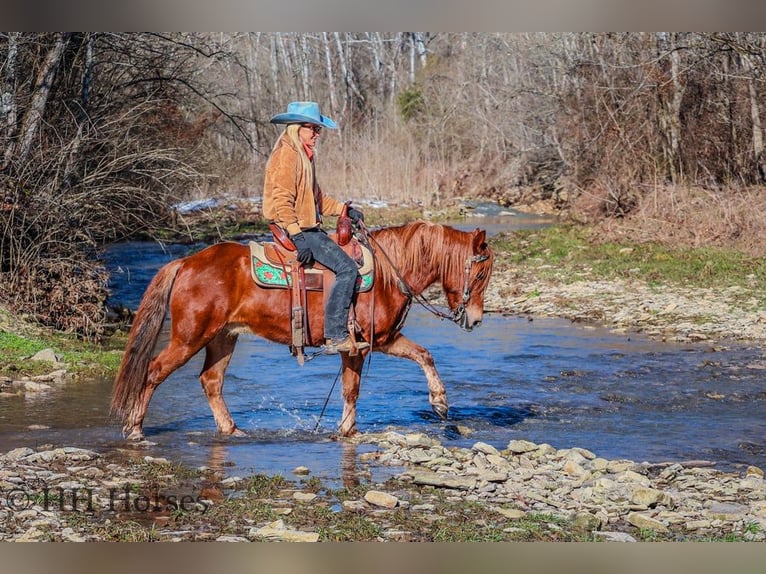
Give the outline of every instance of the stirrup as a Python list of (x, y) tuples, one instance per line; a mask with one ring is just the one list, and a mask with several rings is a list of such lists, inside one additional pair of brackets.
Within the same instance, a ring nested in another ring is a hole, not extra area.
[(323, 347), (325, 354), (337, 354), (341, 352), (351, 353), (355, 353), (360, 350), (366, 349), (370, 346), (368, 342), (364, 341), (359, 341), (354, 344), (349, 335), (340, 340), (326, 339), (326, 343)]

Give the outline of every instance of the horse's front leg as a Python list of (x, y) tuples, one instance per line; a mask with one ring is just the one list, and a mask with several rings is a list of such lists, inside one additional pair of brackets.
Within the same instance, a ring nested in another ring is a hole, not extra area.
[(409, 359), (416, 362), (422, 368), (427, 380), (429, 391), (429, 401), (434, 412), (442, 419), (446, 420), (449, 406), (447, 400), (446, 389), (435, 367), (433, 358), (428, 350), (400, 334), (391, 343), (381, 346), (376, 349), (390, 355)]
[(342, 436), (347, 437), (356, 434), (356, 405), (359, 394), (361, 375), (365, 354), (361, 353), (351, 357), (348, 353), (342, 353), (342, 393), (344, 402), (342, 418), (339, 427), (339, 431)]

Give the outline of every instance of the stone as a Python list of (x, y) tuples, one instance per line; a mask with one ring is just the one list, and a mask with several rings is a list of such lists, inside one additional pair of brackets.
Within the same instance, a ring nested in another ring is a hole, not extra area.
[(406, 446), (410, 448), (415, 447), (430, 447), (437, 443), (435, 440), (422, 433), (411, 433), (406, 435), (405, 436)]
[(648, 508), (651, 508), (659, 504), (667, 506), (671, 505), (672, 499), (665, 492), (651, 488), (645, 487), (637, 487), (633, 489), (630, 500), (632, 504), (644, 506)]
[(586, 511), (577, 511), (571, 520), (574, 527), (586, 530), (595, 530), (601, 527), (602, 523), (600, 518)]
[(693, 520), (685, 523), (684, 528), (689, 531), (692, 531), (702, 529), (706, 529), (711, 527), (711, 520)]
[(17, 542), (28, 542), (37, 541), (46, 534), (42, 531), (35, 527), (31, 527), (24, 532), (21, 536), (16, 539)]
[(754, 466), (748, 466), (746, 470), (746, 477), (754, 476), (762, 478), (764, 478), (764, 472), (761, 468)]
[(397, 497), (387, 493), (375, 490), (369, 490), (364, 496), (365, 501), (372, 505), (390, 509), (395, 508), (398, 502), (398, 498)]
[(23, 381), (23, 388), (25, 392), (33, 393), (46, 391), (52, 388), (50, 385), (44, 383), (32, 381)]
[(67, 527), (61, 530), (61, 536), (63, 541), (70, 542), (84, 542), (88, 539), (76, 533), (71, 527)]
[(474, 478), (445, 475), (435, 472), (419, 471), (415, 471), (410, 475), (415, 484), (435, 486), (436, 487), (449, 488), (463, 490), (471, 490), (475, 488), (477, 480)]
[(261, 538), (259, 539), (274, 540), (288, 542), (318, 542), (319, 538), (319, 533), (302, 531), (287, 529), (283, 521), (280, 519), (260, 528), (251, 528), (248, 534), (248, 538), (252, 539)]
[(506, 449), (515, 454), (521, 454), (537, 450), (538, 446), (534, 443), (529, 441), (523, 440), (511, 440)]
[(748, 514), (749, 508), (740, 504), (714, 501), (707, 511), (707, 517), (712, 520), (736, 521), (742, 519), (747, 512)]
[(35, 453), (35, 451), (28, 447), (21, 447), (12, 450), (5, 454), (4, 457), (9, 460), (16, 461), (29, 456)]
[(499, 455), (499, 451), (493, 446), (483, 442), (478, 442), (473, 445), (472, 450), (488, 455)]
[(567, 460), (563, 467), (563, 472), (571, 476), (580, 476), (586, 473), (582, 466), (575, 461), (571, 460)]
[(619, 460), (614, 460), (608, 462), (606, 469), (609, 473), (618, 474), (632, 469), (636, 466), (633, 461)]
[(667, 527), (660, 521), (650, 516), (636, 512), (628, 513), (627, 521), (634, 526), (641, 529), (648, 529), (663, 533), (668, 532)]
[(225, 488), (231, 488), (245, 481), (243, 478), (235, 475), (236, 476), (231, 476), (221, 480), (221, 486)]
[(293, 498), (300, 502), (311, 502), (317, 498), (317, 494), (298, 491), (293, 494)]
[(57, 364), (61, 362), (64, 356), (56, 354), (51, 348), (46, 348), (36, 353), (30, 357), (30, 360), (36, 361), (47, 362)]
[(359, 500), (346, 500), (342, 502), (342, 506), (343, 510), (353, 512), (362, 512), (367, 509), (367, 505), (363, 501)]
[(516, 520), (526, 517), (526, 512), (519, 509), (509, 509), (496, 507), (492, 510), (511, 520)]
[(292, 472), (296, 475), (303, 476), (310, 474), (310, 469), (307, 467), (303, 466), (299, 466), (295, 468), (294, 468)]
[(608, 541), (619, 542), (636, 542), (635, 538), (628, 534), (623, 532), (601, 531), (595, 531), (592, 535), (603, 538)]
[(237, 536), (227, 535), (223, 535), (216, 538), (216, 542), (229, 542), (233, 543), (240, 542), (249, 542), (248, 538)]

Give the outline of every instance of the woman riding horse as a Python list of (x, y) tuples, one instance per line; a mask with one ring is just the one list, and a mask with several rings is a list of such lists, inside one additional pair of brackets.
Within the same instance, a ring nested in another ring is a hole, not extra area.
[[(329, 355), (370, 347), (368, 342), (360, 341), (355, 343), (349, 335), (347, 321), (358, 276), (357, 264), (321, 229), (322, 214), (340, 216), (345, 204), (323, 193), (317, 181), (315, 170), (315, 147), (322, 128), (337, 129), (336, 123), (320, 113), (319, 105), (314, 102), (290, 102), (285, 113), (277, 114), (270, 121), (276, 124), (287, 124), (273, 148), (266, 166), (263, 199), (264, 215), (287, 233), (297, 248), (297, 259), (305, 266), (317, 261), (335, 273), (336, 280), (326, 303), (324, 328), (325, 342), (324, 350)], [(364, 218), (362, 212), (349, 206), (347, 214), (355, 223)]]

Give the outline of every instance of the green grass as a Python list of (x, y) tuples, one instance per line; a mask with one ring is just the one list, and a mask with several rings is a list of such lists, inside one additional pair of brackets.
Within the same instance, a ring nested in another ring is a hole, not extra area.
[(512, 264), (533, 267), (543, 275), (555, 275), (560, 279), (573, 281), (584, 276), (597, 280), (622, 279), (639, 279), (651, 285), (667, 284), (708, 288), (724, 288), (736, 286), (751, 290), (762, 298), (766, 293), (766, 259), (748, 256), (735, 251), (712, 247), (675, 249), (658, 243), (635, 244), (612, 242), (600, 242), (588, 228), (569, 226), (557, 226), (541, 230), (523, 231), (500, 235), (492, 239), (493, 246), (503, 259)]
[(64, 367), (69, 373), (87, 376), (108, 376), (115, 373), (121, 360), (121, 350), (124, 340), (120, 337), (113, 337), (105, 346), (86, 342), (69, 335), (43, 332), (31, 335), (21, 335), (7, 331), (0, 331), (0, 375), (26, 375), (31, 376), (48, 373), (56, 367), (47, 362), (32, 361), (28, 359), (39, 351), (49, 348), (62, 357)]

